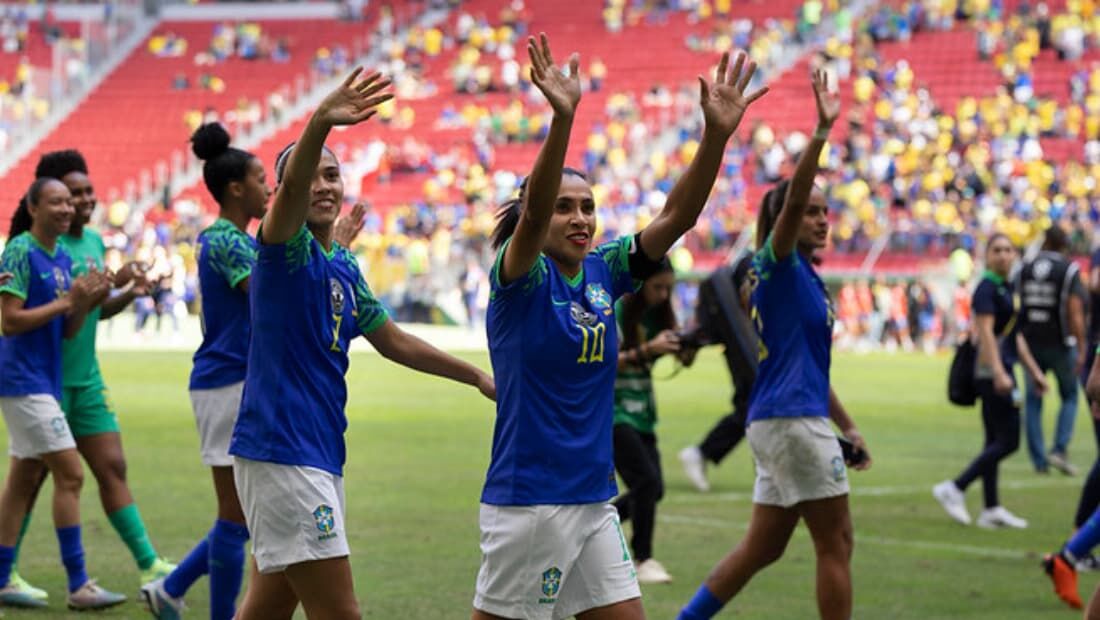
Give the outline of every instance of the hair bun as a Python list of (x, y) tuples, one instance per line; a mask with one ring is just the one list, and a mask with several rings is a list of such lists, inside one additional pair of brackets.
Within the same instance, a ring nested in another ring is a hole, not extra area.
[(192, 149), (193, 153), (200, 159), (208, 161), (224, 153), (229, 149), (230, 141), (230, 135), (220, 123), (215, 122), (205, 124), (199, 127), (191, 137)]

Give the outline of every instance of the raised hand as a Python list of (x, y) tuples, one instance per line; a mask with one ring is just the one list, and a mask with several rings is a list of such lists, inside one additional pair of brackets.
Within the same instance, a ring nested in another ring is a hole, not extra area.
[(355, 204), (348, 215), (338, 219), (335, 225), (334, 234), (334, 240), (341, 245), (348, 248), (362, 229), (364, 225), (364, 218), (366, 210), (366, 206), (361, 202)]
[(818, 128), (831, 128), (839, 115), (841, 106), (839, 94), (830, 90), (828, 80), (828, 72), (818, 68), (812, 75), (812, 83), (818, 116)]
[(581, 97), (581, 84), (579, 76), (579, 56), (576, 52), (570, 56), (568, 77), (555, 65), (545, 33), (540, 33), (540, 41), (536, 42), (533, 36), (528, 38), (528, 52), (531, 64), (531, 80), (545, 96), (556, 114), (562, 116), (572, 116), (575, 111)]
[(729, 69), (729, 52), (722, 54), (714, 83), (708, 83), (702, 76), (698, 77), (700, 85), (700, 104), (702, 108), (707, 129), (720, 132), (727, 137), (733, 133), (739, 125), (748, 106), (768, 92), (768, 87), (763, 87), (749, 94), (744, 93), (756, 70), (756, 63), (749, 60), (746, 66), (746, 56), (742, 51), (737, 54), (733, 67)]
[(383, 78), (379, 72), (371, 73), (362, 79), (358, 79), (363, 71), (362, 67), (357, 67), (342, 84), (325, 98), (314, 113), (314, 118), (331, 126), (344, 125), (353, 125), (367, 120), (377, 112), (377, 106), (393, 97), (392, 93), (378, 94), (392, 82)]

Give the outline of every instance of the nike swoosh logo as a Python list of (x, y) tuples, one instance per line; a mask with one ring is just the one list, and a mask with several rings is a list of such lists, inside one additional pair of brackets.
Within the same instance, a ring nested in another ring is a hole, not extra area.
[(561, 301), (552, 298), (552, 304), (556, 306), (565, 306), (570, 304), (572, 302), (568, 301)]

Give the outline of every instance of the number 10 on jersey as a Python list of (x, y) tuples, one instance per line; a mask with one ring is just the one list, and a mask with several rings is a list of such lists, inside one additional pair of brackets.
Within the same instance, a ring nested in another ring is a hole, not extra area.
[(577, 360), (579, 364), (599, 362), (604, 361), (605, 342), (606, 332), (606, 325), (602, 323), (598, 323), (593, 326), (589, 326), (574, 324), (582, 333), (581, 353)]

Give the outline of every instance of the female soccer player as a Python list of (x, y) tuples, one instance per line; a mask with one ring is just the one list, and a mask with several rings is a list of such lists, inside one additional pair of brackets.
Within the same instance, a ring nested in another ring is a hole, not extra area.
[(0, 604), (41, 608), (47, 603), (8, 583), (20, 527), (38, 483), (37, 473), (27, 477), (20, 464), (32, 459), (41, 459), (54, 477), (53, 517), (68, 580), (68, 607), (75, 609), (105, 608), (124, 602), (127, 597), (101, 589), (85, 572), (78, 499), (84, 475), (73, 436), (59, 403), (62, 397), (62, 339), (76, 336), (92, 306), (110, 290), (107, 275), (94, 269), (74, 280), (71, 276), (72, 261), (58, 241), (70, 228), (74, 215), (69, 189), (59, 180), (40, 177), (30, 187), (23, 207), (16, 211), (9, 234), (10, 239), (0, 260), (0, 272), (10, 272), (14, 278), (0, 288), (0, 368), (0, 408), (7, 426), (12, 463), (0, 502)]
[(492, 294), (486, 322), (491, 359), (500, 388), (491, 460), (481, 500), (480, 518), (482, 561), (477, 581), (473, 618), (559, 618), (577, 615), (614, 620), (644, 618), (640, 593), (615, 509), (606, 502), (616, 494), (612, 453), (613, 388), (618, 356), (614, 301), (656, 271), (669, 247), (694, 225), (710, 194), (726, 145), (749, 105), (767, 91), (744, 92), (756, 67), (741, 54), (728, 72), (728, 53), (722, 57), (714, 84), (699, 78), (705, 127), (695, 159), (670, 193), (663, 211), (641, 232), (592, 249), (596, 220), (592, 190), (582, 173), (563, 167), (572, 124), (581, 93), (577, 54), (570, 59), (568, 75), (555, 66), (545, 34), (528, 42), (533, 81), (554, 109), (549, 132), (518, 198), (505, 205), (492, 240), (499, 253), (491, 272)]
[(258, 233), (258, 258), (250, 282), (251, 336), (242, 404), (230, 446), (236, 486), (253, 541), (253, 575), (237, 618), (241, 620), (290, 618), (299, 600), (309, 618), (342, 619), (361, 618), (352, 580), (345, 529), (342, 472), (345, 456), (346, 373), (350, 340), (362, 333), (382, 355), (405, 366), (472, 385), (491, 398), (496, 394), (492, 379), (485, 372), (442, 352), (397, 328), (371, 293), (351, 253), (333, 242), (334, 223), (344, 196), (338, 161), (323, 145), (332, 126), (364, 123), (390, 95), (381, 92), (390, 84), (376, 73), (361, 79), (357, 68), (313, 113), (299, 140), (280, 153), (275, 168), (278, 185), (275, 200)]
[(937, 484), (933, 489), (933, 494), (951, 518), (965, 525), (972, 523), (965, 502), (965, 491), (972, 482), (981, 477), (985, 507), (976, 522), (979, 527), (991, 529), (1003, 527), (1027, 528), (1027, 521), (1011, 513), (1000, 504), (998, 494), (998, 464), (1019, 448), (1020, 416), (1020, 401), (1014, 375), (1014, 367), (1017, 360), (1021, 361), (1042, 394), (1048, 386), (1044, 374), (1030, 354), (1026, 341), (1018, 331), (1016, 308), (1013, 287), (1008, 278), (1016, 258), (1016, 250), (1004, 234), (995, 234), (989, 239), (986, 250), (986, 270), (973, 295), (974, 329), (978, 345), (977, 388), (981, 403), (985, 440), (983, 450), (957, 478)]
[(680, 353), (680, 342), (675, 332), (676, 318), (670, 300), (675, 277), (671, 264), (665, 258), (656, 272), (648, 278), (636, 294), (625, 296), (616, 303), (615, 310), (621, 344), (614, 390), (613, 449), (615, 467), (630, 491), (616, 498), (614, 503), (621, 521), (633, 520), (631, 544), (639, 583), (669, 583), (672, 579), (664, 566), (653, 557), (653, 535), (657, 504), (663, 495), (664, 485), (655, 431), (657, 420), (656, 402), (651, 375), (652, 364), (662, 355)]
[[(828, 234), (827, 208), (823, 193), (813, 190), (820, 154), (840, 108), (839, 99), (829, 91), (824, 72), (811, 76), (818, 117), (817, 129), (801, 156), (792, 180), (777, 187), (758, 216), (757, 233), (758, 250), (750, 277), (756, 283), (751, 295), (751, 314), (760, 339), (760, 363), (749, 406), (747, 435), (756, 464), (753, 511), (747, 534), (733, 551), (721, 560), (679, 616), (681, 620), (710, 619), (761, 570), (780, 558), (798, 522), (804, 518), (814, 541), (817, 558), (817, 601), (821, 618), (849, 620), (852, 607), (850, 568), (852, 529), (848, 506), (848, 485), (842, 451), (826, 419), (831, 418), (851, 442), (866, 455), (866, 446), (857, 428), (828, 386), (833, 313), (826, 289), (814, 269), (813, 253), (826, 245)], [(870, 466), (869, 456), (858, 468)]]
[[(110, 522), (129, 549), (145, 581), (168, 573), (173, 566), (159, 558), (149, 539), (146, 529), (126, 480), (126, 465), (117, 417), (111, 406), (95, 353), (97, 323), (119, 313), (137, 297), (147, 292), (139, 267), (132, 263), (120, 270), (112, 283), (114, 287), (122, 287), (117, 294), (98, 299), (75, 337), (64, 341), (62, 347), (62, 368), (63, 388), (61, 405), (79, 451), (96, 479), (103, 508)], [(89, 224), (97, 203), (94, 187), (89, 178), (87, 165), (79, 150), (62, 150), (43, 154), (36, 168), (36, 178), (48, 177), (61, 180), (70, 191), (75, 212), (69, 230), (57, 240), (72, 260), (72, 276), (80, 276), (91, 270), (105, 271), (105, 246), (101, 237)], [(45, 464), (32, 458), (15, 470), (25, 485), (37, 485), (30, 504), (32, 508), (47, 473)], [(29, 585), (17, 575), (14, 562), (11, 584), (45, 600), (46, 592)], [(31, 520), (29, 509), (22, 525), (16, 549), (17, 560), (22, 540)]]
[(210, 574), (210, 619), (229, 620), (235, 615), (235, 602), (241, 586), (248, 530), (235, 487), (229, 445), (243, 390), (250, 333), (248, 293), (250, 279), (256, 260), (256, 241), (246, 231), (253, 219), (263, 218), (270, 195), (262, 162), (251, 153), (231, 147), (229, 133), (219, 123), (203, 124), (191, 137), (193, 153), (203, 161), (203, 181), (219, 207), (218, 219), (197, 236), (198, 266), (202, 305), (203, 341), (194, 356), (189, 389), (200, 440), (201, 461), (211, 468), (218, 513), (212, 529), (169, 576), (143, 585), (141, 592), (149, 611), (160, 620), (180, 618), (183, 595), (200, 576)]

